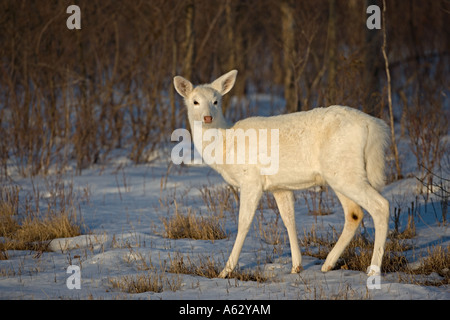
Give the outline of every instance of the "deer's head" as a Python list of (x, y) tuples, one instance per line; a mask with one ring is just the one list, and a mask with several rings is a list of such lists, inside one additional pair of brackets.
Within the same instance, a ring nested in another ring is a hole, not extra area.
[(195, 87), (193, 85), (190, 81), (180, 76), (174, 77), (174, 85), (176, 90), (184, 99), (188, 112), (189, 122), (202, 121), (203, 124), (211, 125), (213, 127), (221, 127), (225, 122), (222, 112), (222, 96), (229, 92), (234, 85), (238, 71), (236, 70), (232, 70), (209, 84), (200, 85)]

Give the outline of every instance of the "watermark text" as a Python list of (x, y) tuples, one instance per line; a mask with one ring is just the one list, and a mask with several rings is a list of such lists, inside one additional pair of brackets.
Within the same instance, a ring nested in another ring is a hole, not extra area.
[[(202, 129), (202, 121), (195, 121), (193, 128), (193, 139), (189, 131), (185, 129), (178, 129), (174, 130), (171, 136), (172, 141), (180, 142), (172, 148), (171, 159), (174, 164), (202, 164), (203, 162), (209, 165), (220, 164), (242, 165), (244, 164), (253, 165), (260, 165), (260, 175), (272, 175), (277, 173), (279, 168), (279, 129), (258, 129), (249, 128), (245, 130), (240, 128), (234, 129), (218, 129), (214, 128), (206, 129)], [(191, 153), (191, 144), (192, 140), (198, 152)]]

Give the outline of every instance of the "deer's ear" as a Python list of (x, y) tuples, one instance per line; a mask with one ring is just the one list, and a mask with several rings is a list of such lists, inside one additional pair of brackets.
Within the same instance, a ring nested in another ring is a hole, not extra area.
[(224, 95), (231, 90), (235, 83), (236, 77), (238, 72), (237, 70), (233, 70), (223, 75), (210, 84), (216, 90), (222, 95)]
[(193, 89), (193, 84), (188, 80), (180, 76), (175, 76), (173, 80), (175, 89), (182, 97), (187, 98), (192, 91)]

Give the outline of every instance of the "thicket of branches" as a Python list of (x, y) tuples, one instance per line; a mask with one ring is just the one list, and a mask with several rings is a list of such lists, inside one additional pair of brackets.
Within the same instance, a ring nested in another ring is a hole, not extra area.
[[(269, 93), (286, 98), (286, 112), (292, 112), (332, 104), (350, 105), (380, 117), (385, 117), (386, 95), (386, 77), (381, 50), (383, 33), (379, 30), (368, 30), (366, 7), (371, 4), (382, 6), (381, 1), (362, 0), (211, 0), (53, 1), (5, 0), (0, 2), (0, 144), (0, 174), (5, 177), (7, 165), (15, 165), (23, 175), (46, 174), (51, 166), (61, 169), (74, 159), (79, 170), (104, 160), (110, 151), (120, 147), (128, 150), (130, 158), (137, 163), (145, 161), (152, 150), (169, 139), (172, 129), (185, 126), (185, 112), (172, 87), (172, 77), (178, 73), (195, 82), (205, 82), (233, 68), (240, 72), (233, 94), (241, 98), (251, 91)], [(443, 151), (440, 139), (448, 133), (450, 58), (450, 0), (388, 0), (386, 14), (387, 50), (392, 81), (393, 100), (399, 111), (396, 119), (410, 138), (420, 167), (435, 165)], [(81, 7), (81, 30), (70, 30), (66, 28), (67, 8), (71, 3)]]

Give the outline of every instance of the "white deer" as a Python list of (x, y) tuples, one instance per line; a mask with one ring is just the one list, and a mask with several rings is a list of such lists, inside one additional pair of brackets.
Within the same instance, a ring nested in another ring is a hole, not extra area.
[[(294, 203), (293, 190), (305, 189), (315, 186), (329, 185), (334, 191), (342, 204), (345, 216), (345, 223), (342, 233), (334, 247), (328, 255), (321, 269), (324, 273), (331, 270), (354, 235), (363, 217), (362, 206), (373, 218), (375, 229), (375, 241), (371, 264), (367, 271), (369, 276), (378, 275), (380, 271), (388, 229), (389, 211), (389, 202), (378, 192), (384, 185), (384, 157), (389, 138), (388, 127), (383, 121), (352, 108), (341, 106), (331, 106), (327, 108), (316, 108), (310, 111), (269, 117), (251, 117), (240, 121), (229, 127), (223, 116), (221, 105), (222, 96), (231, 90), (235, 82), (237, 71), (233, 70), (223, 75), (211, 83), (194, 87), (191, 82), (180, 76), (174, 77), (174, 85), (176, 90), (184, 99), (187, 109), (189, 122), (192, 128), (201, 121), (203, 130), (214, 128), (225, 134), (226, 129), (258, 129), (262, 128), (279, 130), (279, 167), (277, 173), (268, 175), (261, 174), (262, 163), (250, 164), (211, 163), (210, 166), (222, 175), (226, 182), (240, 189), (240, 199), (238, 233), (229, 258), (219, 277), (227, 277), (235, 267), (255, 213), (259, 201), (264, 191), (272, 192), (287, 230), (291, 249), (292, 263), (292, 273), (299, 273), (302, 269), (294, 213)], [(224, 155), (231, 152), (234, 147), (229, 142), (220, 144)], [(203, 144), (199, 146), (194, 136), (194, 144), (199, 152), (203, 152), (207, 145)]]

